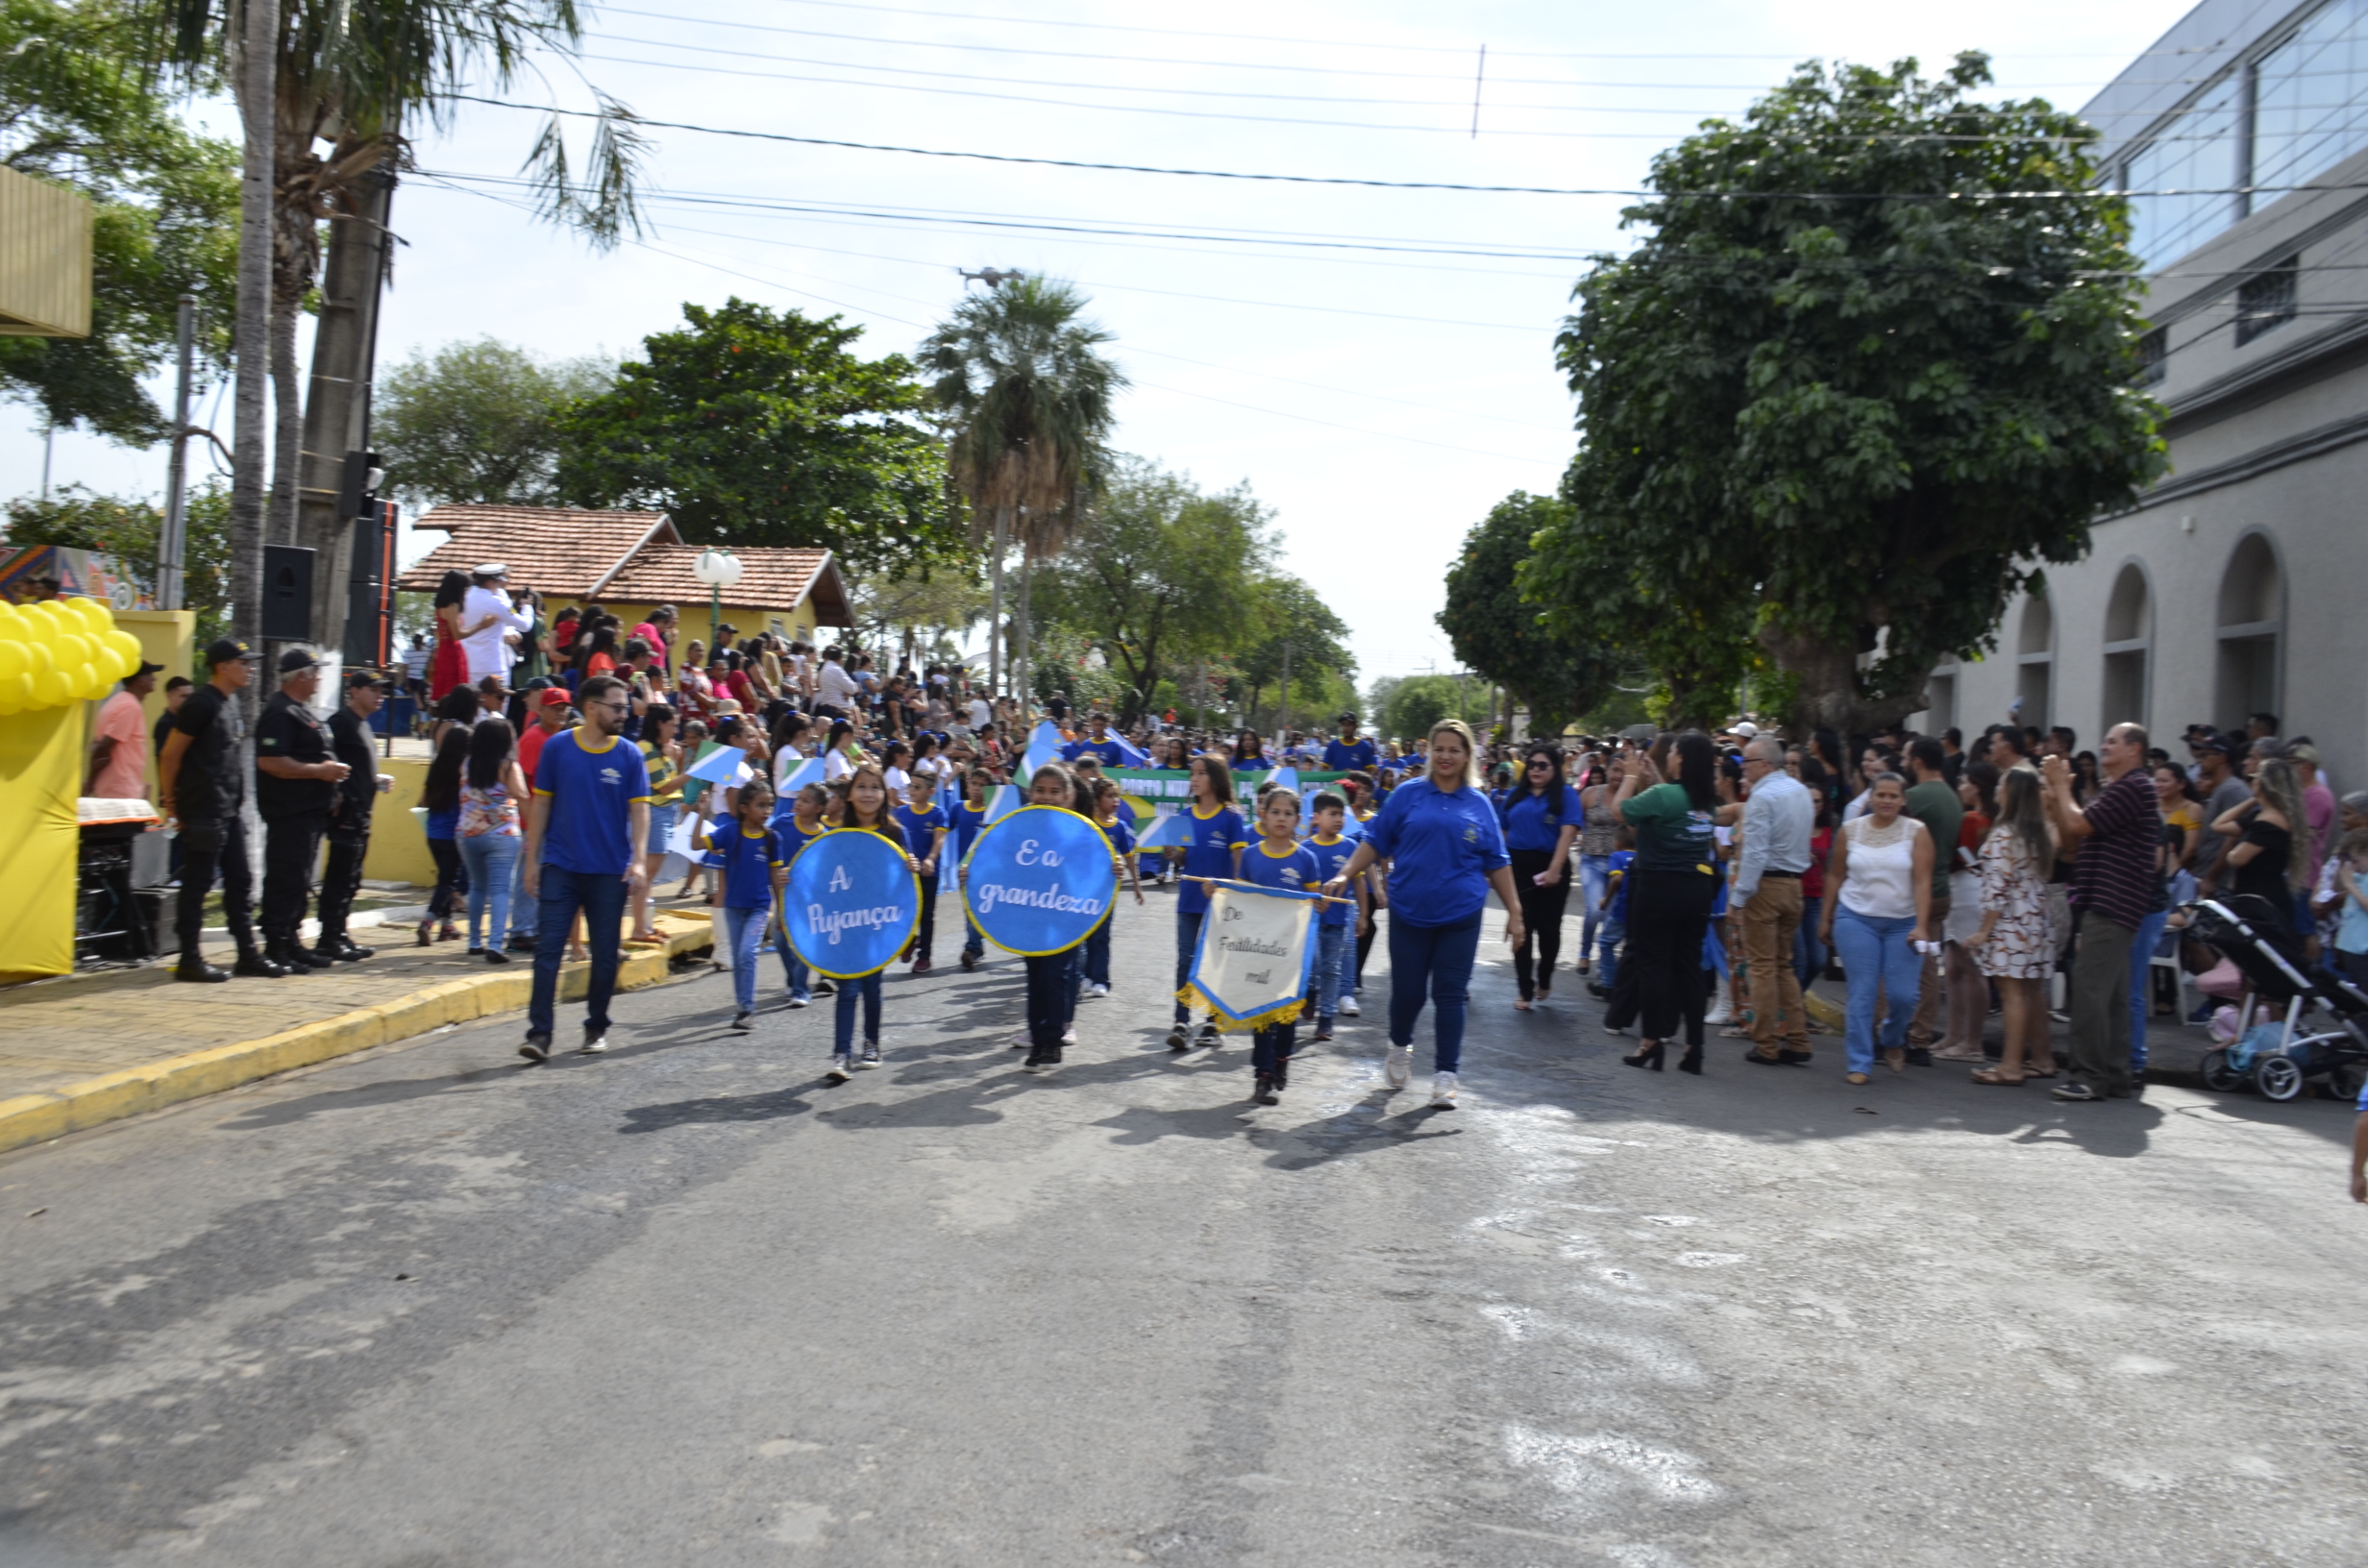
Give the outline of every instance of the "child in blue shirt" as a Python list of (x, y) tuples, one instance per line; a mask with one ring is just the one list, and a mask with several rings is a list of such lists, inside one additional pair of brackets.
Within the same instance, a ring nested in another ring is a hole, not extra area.
[[(1093, 782), (1097, 824), (1123, 866), (1138, 906), (1145, 902), (1134, 856), (1135, 837), (1132, 809), (1125, 804), (1116, 781), (1104, 778)], [(1111, 991), (1110, 953), (1116, 907), (1115, 898), (1111, 911), (1087, 941), (1084, 948), (1082, 977), (1087, 995), (1107, 996)]]
[[(972, 769), (966, 776), (966, 796), (954, 809), (950, 825), (957, 865), (966, 862), (976, 836), (984, 827), (995, 786), (993, 775), (986, 769)], [(971, 922), (965, 919), (965, 938), (960, 956), (961, 967), (967, 972), (974, 969), (985, 954), (984, 939)]]
[[(1266, 791), (1259, 805), (1259, 842), (1243, 854), (1241, 880), (1259, 886), (1314, 894), (1322, 885), (1317, 854), (1297, 842), (1301, 804), (1296, 792), (1285, 786)], [(1267, 1105), (1277, 1104), (1277, 1093), (1287, 1086), (1288, 1065), (1295, 1047), (1296, 1016), (1292, 1020), (1260, 1028), (1253, 1033), (1254, 1101)]]
[(759, 773), (738, 790), (735, 817), (717, 818), (702, 837), (721, 870), (720, 905), (728, 952), (731, 954), (736, 1011), (730, 1027), (744, 1033), (752, 1030), (755, 990), (755, 965), (760, 942), (772, 920), (776, 892), (786, 882), (787, 865), (779, 838), (768, 824), (774, 799), (770, 784)]
[[(786, 811), (777, 810), (770, 826), (780, 842), (784, 865), (794, 863), (799, 852), (828, 829), (823, 816), (830, 796), (822, 784), (809, 783), (799, 790)], [(789, 996), (789, 1008), (803, 1009), (817, 992), (810, 968), (801, 960), (784, 933), (778, 943)]]
[(911, 974), (929, 973), (933, 947), (934, 915), (938, 890), (938, 871), (950, 827), (947, 812), (934, 802), (935, 775), (919, 772), (911, 776), (906, 789), (907, 799), (893, 811), (910, 853), (919, 863), (921, 892), (919, 921), (914, 938), (903, 956), (911, 959)]
[[(1193, 837), (1184, 854), (1176, 909), (1177, 942), (1174, 1020), (1166, 1043), (1173, 1053), (1191, 1049), (1190, 1010), (1181, 997), (1188, 981), (1209, 898), (1206, 883), (1193, 878), (1239, 879), (1248, 833), (1244, 819), (1236, 808), (1232, 772), (1222, 755), (1203, 754), (1191, 762), (1192, 805), (1180, 815)], [(1202, 1024), (1200, 1042), (1213, 1043), (1219, 1034), (1213, 1019)]]
[[(1620, 848), (1608, 858), (1608, 871), (1594, 978), (1588, 988), (1591, 993), (1609, 998), (1618, 980), (1620, 953), (1625, 940), (1630, 870), (1636, 858), (1633, 848)], [(1628, 831), (1622, 828), (1619, 842), (1629, 843)]]
[[(1349, 960), (1355, 932), (1369, 927), (1369, 896), (1362, 875), (1349, 895), (1356, 900), (1353, 930), (1350, 904), (1330, 901), (1321, 906), (1316, 933), (1319, 943), (1313, 990), (1317, 1015), (1314, 1041), (1334, 1039), (1335, 1015), (1346, 977), (1353, 973), (1353, 962)], [(1344, 834), (1348, 807), (1343, 796), (1327, 791), (1315, 795), (1311, 812), (1315, 833), (1304, 845), (1319, 866), (1319, 883), (1327, 883), (1340, 874), (1356, 850), (1358, 841)]]

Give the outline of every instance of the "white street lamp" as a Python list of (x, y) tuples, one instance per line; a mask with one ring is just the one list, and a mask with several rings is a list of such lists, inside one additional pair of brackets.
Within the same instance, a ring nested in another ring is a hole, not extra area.
[(729, 551), (708, 546), (694, 560), (692, 570), (694, 576), (711, 589), (709, 654), (713, 656), (720, 632), (720, 595), (722, 590), (736, 583), (743, 575), (743, 564)]

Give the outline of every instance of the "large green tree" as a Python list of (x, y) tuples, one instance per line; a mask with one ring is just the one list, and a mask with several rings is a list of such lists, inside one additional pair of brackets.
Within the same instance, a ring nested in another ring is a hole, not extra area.
[(382, 458), (391, 493), (413, 505), (427, 506), (445, 502), (538, 505), (558, 505), (559, 417), (569, 404), (604, 392), (616, 381), (615, 362), (596, 356), (553, 361), (489, 337), (417, 353), (382, 377), (374, 398), (373, 446)]
[(853, 351), (863, 330), (832, 316), (817, 320), (733, 298), (717, 309), (685, 305), (686, 328), (647, 337), (642, 358), (624, 363), (612, 389), (571, 405), (559, 418), (558, 492), (571, 503), (588, 506), (643, 506), (669, 511), (687, 536), (705, 542), (831, 549), (859, 570), (912, 564), (959, 552), (960, 535), (945, 505), (942, 447), (928, 416), (929, 400), (903, 355), (866, 359)]
[(1101, 493), (1087, 509), (1072, 549), (1048, 568), (1037, 612), (1043, 622), (1067, 625), (1084, 633), (1124, 681), (1123, 714), (1130, 719), (1145, 709), (1163, 678), (1175, 677), (1188, 660), (1227, 650), (1274, 551), (1268, 510), (1242, 486), (1215, 495), (1144, 458), (1113, 456)]
[(1559, 340), (1560, 360), (1579, 400), (1585, 437), (1564, 488), (1573, 515), (1545, 532), (1522, 583), (1566, 633), (1613, 620), (1634, 625), (1674, 698), (1672, 716), (1698, 719), (1757, 647), (1791, 683), (1793, 718), (1848, 728), (1896, 720), (1919, 707), (1933, 664), (1987, 647), (2006, 600), (2045, 563), (2075, 560), (2087, 549), (2090, 520), (2127, 502), (2162, 469), (2155, 408), (2135, 388), (2139, 286), (2121, 199), (2092, 192), (2091, 130), (2040, 100), (1976, 102), (1990, 76), (1985, 56), (1964, 54), (1936, 81), (1904, 60), (1889, 70), (1805, 65), (1739, 122), (1714, 122), (1655, 159), (1652, 199), (1627, 210), (1626, 223), (1648, 231), (1638, 248), (1588, 275)]
[[(100, 495), (81, 485), (62, 485), (49, 498), (24, 497), (0, 506), (0, 531), (14, 545), (46, 545), (105, 553), (132, 570), (134, 575), (153, 584), (163, 523), (162, 509), (151, 502)], [(231, 626), (227, 489), (217, 481), (197, 486), (188, 494), (184, 561), (184, 605), (197, 614), (196, 639), (199, 647), (228, 633)]]
[(142, 384), (173, 353), (179, 295), (195, 293), (206, 312), (202, 348), (217, 364), (225, 357), (234, 306), (236, 149), (230, 143), (191, 134), (139, 59), (141, 35), (131, 10), (114, 0), (0, 0), (0, 167), (67, 184), (93, 201), (93, 292), (90, 335), (77, 339), (0, 337), (0, 396), (30, 402), (59, 428), (86, 427), (125, 444), (145, 445), (168, 433), (168, 420)]
[(1464, 665), (1508, 689), (1529, 712), (1532, 733), (1558, 733), (1568, 721), (1601, 701), (1618, 673), (1618, 661), (1595, 627), (1585, 640), (1546, 626), (1541, 607), (1522, 599), (1517, 578), (1539, 533), (1569, 524), (1572, 506), (1558, 499), (1517, 491), (1495, 505), (1466, 536), (1464, 551), (1447, 574), (1445, 604), (1436, 617)]
[(1310, 707), (1323, 702), (1343, 679), (1352, 679), (1357, 664), (1347, 646), (1348, 627), (1311, 586), (1296, 576), (1279, 573), (1256, 582), (1251, 593), (1238, 661), (1246, 713), (1258, 715), (1263, 698), (1271, 692), (1277, 699), (1271, 716), (1278, 724), (1288, 718), (1295, 728), (1331, 717)]

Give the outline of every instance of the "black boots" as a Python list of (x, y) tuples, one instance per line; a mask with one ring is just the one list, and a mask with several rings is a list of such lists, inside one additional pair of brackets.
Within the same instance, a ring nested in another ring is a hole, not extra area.
[(229, 971), (206, 963), (198, 949), (192, 946), (184, 949), (181, 959), (173, 970), (173, 978), (177, 981), (194, 983), (224, 983), (232, 977)]
[(238, 976), (275, 979), (284, 976), (288, 971), (254, 946), (250, 941), (239, 944), (238, 956), (232, 972)]

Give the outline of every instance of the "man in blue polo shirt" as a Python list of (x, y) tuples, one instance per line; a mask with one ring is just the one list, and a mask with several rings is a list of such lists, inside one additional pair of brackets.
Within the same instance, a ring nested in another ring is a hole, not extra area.
[(637, 850), (648, 839), (650, 785), (642, 753), (619, 735), (630, 707), (625, 683), (604, 674), (584, 680), (576, 697), (584, 723), (549, 740), (537, 757), (524, 852), (526, 892), (537, 900), (539, 917), (528, 1034), (519, 1053), (531, 1062), (547, 1061), (552, 1048), (558, 970), (573, 922), (580, 912), (586, 921), (591, 965), (581, 1053), (603, 1053), (619, 964), (621, 926), (628, 895), (645, 885), (643, 859)]
[(1089, 735), (1062, 747), (1062, 754), (1066, 760), (1073, 762), (1089, 755), (1098, 758), (1105, 767), (1127, 766), (1126, 749), (1120, 741), (1108, 733), (1109, 719), (1106, 714), (1096, 711), (1089, 720)]
[(1323, 768), (1331, 772), (1375, 771), (1379, 762), (1378, 749), (1371, 738), (1361, 738), (1357, 732), (1359, 721), (1353, 711), (1339, 715), (1340, 737), (1326, 744), (1323, 755)]

